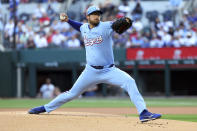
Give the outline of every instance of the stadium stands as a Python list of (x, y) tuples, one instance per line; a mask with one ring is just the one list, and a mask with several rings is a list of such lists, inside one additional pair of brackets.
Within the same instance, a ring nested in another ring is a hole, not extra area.
[[(115, 48), (153, 48), (176, 47), (191, 47), (197, 45), (196, 30), (197, 32), (197, 9), (190, 11), (184, 10), (183, 14), (178, 22), (174, 19), (178, 14), (176, 10), (168, 9), (162, 12), (159, 10), (153, 10), (147, 11), (144, 7), (143, 2), (132, 2), (132, 7), (130, 1), (119, 1), (120, 4), (115, 4), (109, 0), (104, 3), (98, 5), (104, 13), (102, 17), (103, 21), (110, 21), (124, 16), (128, 16), (134, 19), (135, 21), (132, 28), (125, 33), (121, 35), (114, 33), (113, 35)], [(34, 2), (38, 2), (35, 8), (33, 10), (25, 12), (18, 12), (17, 16), (16, 37), (16, 49), (36, 48), (61, 47), (65, 48), (69, 48), (68, 42), (72, 40), (75, 37), (80, 43), (79, 47), (83, 47), (83, 40), (80, 36), (79, 33), (72, 29), (67, 23), (63, 23), (59, 21), (59, 10), (55, 9), (52, 5), (55, 3), (63, 2), (63, 0), (51, 0), (50, 2), (47, 0), (22, 0), (17, 2), (17, 7), (21, 4), (31, 4)], [(13, 10), (13, 4), (14, 3), (10, 2), (8, 10), (10, 13), (6, 20), (4, 13), (0, 11), (0, 28), (3, 47), (9, 50), (15, 47), (13, 44), (14, 23)], [(79, 0), (73, 0), (67, 14), (73, 19), (82, 22), (86, 22), (84, 15), (84, 9), (80, 8), (76, 9), (76, 7), (80, 7), (80, 5), (83, 1), (86, 3), (85, 6), (88, 7), (90, 2), (86, 0), (77, 1)], [(148, 23), (144, 24), (144, 19), (148, 20)], [(3, 5), (9, 1), (3, 0)], [(55, 41), (55, 39), (59, 39), (58, 44)]]

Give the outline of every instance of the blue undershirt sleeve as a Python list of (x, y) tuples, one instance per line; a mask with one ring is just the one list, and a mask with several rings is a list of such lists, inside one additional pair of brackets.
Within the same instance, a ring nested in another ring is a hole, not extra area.
[(74, 21), (70, 19), (69, 18), (68, 22), (73, 28), (80, 32), (80, 27), (82, 24), (82, 23)]

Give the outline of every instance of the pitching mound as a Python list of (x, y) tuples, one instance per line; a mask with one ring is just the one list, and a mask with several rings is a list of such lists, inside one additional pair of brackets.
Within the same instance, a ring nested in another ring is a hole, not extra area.
[(171, 120), (165, 120), (161, 119), (144, 123), (140, 123), (137, 117), (127, 117), (118, 115), (100, 114), (96, 113), (66, 112), (62, 112), (56, 111), (50, 114), (30, 115), (23, 111), (18, 111), (14, 112), (8, 111), (10, 112), (0, 112), (0, 123), (1, 131), (45, 131), (43, 130), (50, 131), (132, 131), (154, 131), (152, 130), (161, 131), (172, 131), (176, 130), (181, 131), (196, 131), (197, 127), (197, 124), (193, 122), (186, 122)]

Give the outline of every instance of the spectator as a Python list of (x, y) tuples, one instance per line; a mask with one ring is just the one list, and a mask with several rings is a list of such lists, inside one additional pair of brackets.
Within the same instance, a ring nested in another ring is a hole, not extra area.
[(162, 24), (159, 18), (157, 17), (155, 20), (154, 24), (154, 28), (155, 30), (159, 30), (161, 28)]
[[(187, 10), (184, 10), (183, 15), (184, 13), (182, 20), (182, 22), (186, 28), (187, 29), (191, 28), (190, 27), (189, 22), (190, 24), (190, 21), (188, 19), (189, 15)], [(191, 22), (191, 23), (192, 23), (193, 22)]]
[(66, 22), (58, 22), (56, 19), (52, 24), (52, 26), (53, 30), (57, 30), (61, 31), (65, 29), (68, 30), (70, 29), (70, 25)]
[(18, 49), (22, 49), (25, 48), (26, 42), (27, 44), (28, 37), (26, 33), (27, 32), (24, 32), (19, 36), (17, 46), (16, 48)]
[(36, 33), (34, 43), (35, 41), (36, 48), (43, 48), (48, 46), (47, 40), (44, 33)]
[(59, 28), (60, 32), (61, 31), (65, 29), (68, 30), (70, 29), (70, 25), (66, 22), (60, 22), (58, 23), (59, 25), (60, 30)]
[(179, 40), (179, 36), (176, 36), (172, 37), (171, 45), (174, 47), (179, 48), (181, 45)]
[(36, 9), (35, 10), (33, 15), (37, 18), (41, 18), (42, 17), (42, 13), (45, 13), (46, 11), (42, 6), (41, 8), (41, 4), (38, 4)]
[(140, 1), (137, 1), (136, 4), (135, 8), (133, 9), (132, 14), (134, 20), (139, 19), (141, 19), (142, 18), (143, 10), (141, 6)]
[(150, 44), (149, 41), (151, 40), (151, 36), (150, 31), (145, 31), (143, 35), (142, 36), (143, 43), (141, 44), (141, 48), (148, 48)]
[(32, 27), (26, 26), (27, 30), (26, 28), (26, 33), (28, 37), (31, 36), (35, 35), (34, 34), (33, 29), (32, 31)]
[(124, 33), (120, 35), (119, 35), (116, 33), (115, 32), (113, 37), (114, 39), (114, 47), (118, 48), (123, 47), (125, 47), (125, 45), (128, 39), (126, 36), (128, 34)]
[(12, 36), (9, 36), (9, 35), (8, 31), (5, 31), (4, 34), (3, 41), (4, 39), (3, 43), (4, 47), (8, 49), (11, 49), (13, 46), (11, 42)]
[(57, 20), (53, 21), (53, 22), (51, 26), (53, 30), (59, 30), (60, 28)]
[[(114, 11), (111, 11), (115, 8), (112, 2), (110, 1), (112, 0), (105, 0), (104, 3), (100, 4), (102, 3), (99, 3), (99, 7), (103, 13), (108, 13), (108, 12), (112, 13)], [(102, 6), (102, 4), (103, 4), (103, 5)], [(84, 11), (84, 13), (85, 13), (85, 12)]]
[(9, 21), (5, 26), (4, 32), (7, 32), (9, 36), (12, 36), (14, 31), (14, 22), (11, 18)]
[(134, 27), (133, 29), (129, 35), (130, 40), (132, 40), (133, 37), (137, 37), (138, 33)]
[(41, 86), (40, 91), (42, 98), (47, 99), (53, 98), (54, 96), (54, 92), (55, 88), (53, 84), (51, 84), (51, 80), (52, 79), (48, 78), (46, 79), (46, 83)]
[(130, 8), (127, 1), (123, 1), (121, 5), (118, 7), (119, 11), (125, 14), (125, 15), (129, 13), (130, 12)]
[(194, 33), (193, 36), (191, 31), (188, 31), (185, 38), (184, 45), (187, 47), (195, 46), (196, 42), (196, 36)]
[(52, 8), (50, 4), (49, 4), (47, 8), (47, 14), (50, 18), (51, 21), (54, 21), (55, 19), (56, 13), (54, 9)]
[(145, 44), (144, 43), (144, 42), (139, 32), (137, 36), (138, 37), (133, 37), (132, 40), (132, 45), (130, 46), (135, 47), (140, 47)]
[(163, 27), (164, 31), (168, 32), (170, 28), (174, 27), (173, 26), (173, 22), (169, 20), (165, 20), (163, 23)]
[(170, 47), (171, 46), (171, 42), (172, 38), (171, 35), (170, 35), (166, 32), (165, 31), (162, 37), (162, 41), (164, 42), (165, 46)]
[(50, 23), (50, 18), (46, 15), (48, 14), (44, 12), (43, 14), (42, 12), (42, 16), (39, 18), (39, 22), (42, 28), (43, 25), (44, 26), (48, 26)]
[(139, 21), (141, 20), (137, 18), (135, 22), (134, 21), (133, 26), (136, 30), (138, 32), (142, 31), (143, 27), (143, 25), (141, 21)]
[(152, 40), (150, 42), (150, 47), (153, 48), (162, 48), (164, 46), (164, 42), (162, 41), (160, 36), (158, 36), (154, 35)]
[(16, 32), (19, 32), (20, 29), (20, 32), (27, 32), (27, 28), (25, 24), (21, 21), (19, 22), (18, 23), (16, 28)]
[(51, 27), (50, 29), (46, 36), (47, 38), (47, 43), (50, 45), (48, 46), (52, 46), (52, 40), (54, 33), (54, 31)]
[(35, 43), (33, 39), (33, 36), (29, 36), (29, 37), (27, 41), (26, 48), (31, 49), (35, 48), (35, 46), (36, 48)]
[(67, 45), (68, 48), (80, 48), (80, 42), (78, 38), (77, 40), (77, 35), (73, 35), (72, 38), (73, 39), (68, 40)]
[(52, 37), (52, 42), (55, 46), (59, 46), (59, 47), (63, 45), (63, 44), (66, 39), (66, 37), (62, 34), (61, 34), (59, 30), (54, 31), (56, 32)]
[(31, 15), (31, 16), (30, 20), (26, 23), (29, 27), (31, 27), (34, 32), (38, 32), (40, 29), (39, 19), (38, 18), (37, 19), (35, 15)]

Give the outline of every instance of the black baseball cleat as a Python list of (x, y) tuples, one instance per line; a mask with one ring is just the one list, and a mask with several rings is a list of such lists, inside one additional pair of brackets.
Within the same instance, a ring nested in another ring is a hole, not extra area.
[(161, 114), (157, 114), (149, 112), (148, 110), (144, 110), (140, 115), (139, 117), (141, 122), (144, 123), (142, 122), (146, 122), (152, 120), (159, 119), (161, 116)]
[(43, 107), (45, 106), (41, 106), (33, 108), (28, 111), (29, 114), (38, 114), (46, 112), (45, 108)]

